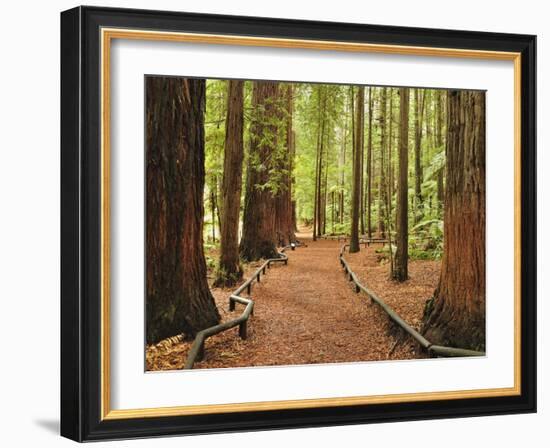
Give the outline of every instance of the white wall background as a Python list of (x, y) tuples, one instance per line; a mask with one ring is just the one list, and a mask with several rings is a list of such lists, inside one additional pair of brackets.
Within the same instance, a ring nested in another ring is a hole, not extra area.
[[(48, 2), (27, 1), (5, 3), (2, 8), (0, 90), (0, 297), (0, 444), (7, 446), (67, 446), (72, 443), (58, 436), (59, 388), (59, 11), (77, 6), (76, 2), (56, 0)], [(255, 0), (203, 0), (196, 2), (169, 0), (105, 1), (87, 1), (96, 5), (319, 20), (538, 34), (538, 87), (539, 301), (539, 413), (535, 415), (492, 417), (234, 434), (119, 442), (108, 446), (165, 447), (191, 443), (195, 446), (295, 446), (301, 444), (324, 446), (351, 444), (395, 446), (399, 443), (426, 448), (443, 444), (448, 448), (487, 445), (509, 447), (521, 445), (544, 446), (550, 438), (550, 396), (544, 377), (548, 370), (548, 354), (543, 358), (543, 346), (550, 344), (549, 332), (542, 329), (542, 323), (550, 320), (549, 308), (542, 303), (548, 293), (550, 273), (544, 252), (550, 251), (550, 238), (542, 231), (549, 221), (550, 204), (544, 198), (550, 187), (550, 163), (543, 144), (550, 115), (550, 96), (545, 85), (546, 71), (550, 58), (545, 38), (550, 35), (549, 12), (544, 3), (533, 0), (489, 2), (466, 0), (458, 2), (392, 0), (388, 2), (360, 2), (352, 0), (301, 2), (294, 0), (263, 2)]]

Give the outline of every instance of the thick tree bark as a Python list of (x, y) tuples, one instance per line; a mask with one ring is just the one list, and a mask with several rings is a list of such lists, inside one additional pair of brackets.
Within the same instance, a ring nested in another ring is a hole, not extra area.
[(281, 183), (276, 199), (276, 233), (279, 246), (286, 246), (295, 240), (292, 206), (292, 176), (294, 152), (293, 113), (293, 87), (289, 83), (285, 88), (285, 110), (286, 114), (285, 127), (285, 144), (283, 152), (283, 156), (280, 161)]
[(204, 328), (217, 324), (220, 318), (208, 286), (205, 260), (203, 250), (203, 222), (204, 212), (203, 199), (205, 175), (204, 159), (205, 80), (162, 77), (146, 77), (146, 258), (146, 343), (154, 343), (164, 338), (183, 333), (189, 338)]
[(439, 283), (432, 300), (427, 307), (423, 332), (429, 340), (435, 343), (477, 350), (485, 350), (485, 229), (486, 222), (485, 207), (486, 203), (485, 188), (485, 93), (477, 91), (449, 91), (447, 95), (446, 185), (444, 209), (444, 252)]
[(227, 114), (225, 132), (224, 165), (222, 188), (222, 201), (223, 219), (221, 223), (221, 241), (219, 267), (219, 272), (214, 285), (228, 287), (233, 286), (242, 278), (243, 272), (240, 265), (238, 232), (242, 184), (242, 166), (244, 153), (243, 142), (243, 93), (244, 81), (230, 80), (228, 84)]
[(356, 118), (355, 122), (354, 143), (353, 176), (352, 202), (351, 211), (351, 232), (349, 252), (354, 253), (360, 251), (359, 242), (359, 230), (360, 196), (361, 159), (363, 140), (364, 118), (364, 87), (360, 86), (357, 91)]
[(276, 151), (278, 129), (276, 123), (279, 112), (279, 86), (277, 82), (259, 81), (254, 83), (252, 103), (254, 117), (250, 126), (250, 152), (247, 173), (247, 178), (243, 222), (243, 233), (239, 250), (242, 259), (249, 261), (253, 261), (263, 258), (274, 258), (278, 256), (275, 244), (275, 204), (273, 192), (269, 185), (271, 171), (274, 167), (272, 157), (273, 152)]
[(409, 88), (399, 88), (400, 102), (399, 162), (398, 192), (397, 203), (397, 248), (395, 256), (395, 263), (392, 277), (396, 280), (401, 282), (407, 280), (408, 276), (408, 135), (409, 113)]

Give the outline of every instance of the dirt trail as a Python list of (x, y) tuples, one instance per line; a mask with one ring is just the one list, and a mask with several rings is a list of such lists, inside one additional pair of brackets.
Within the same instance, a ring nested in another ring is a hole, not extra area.
[[(249, 320), (248, 339), (243, 341), (237, 336), (237, 329), (227, 331), (207, 340), (205, 360), (195, 363), (195, 368), (208, 368), (368, 361), (386, 359), (396, 339), (389, 332), (389, 325), (386, 316), (362, 294), (356, 294), (340, 268), (338, 252), (341, 243), (323, 240), (315, 242), (301, 238), (308, 246), (288, 252), (289, 261), (287, 266), (276, 264), (261, 279), (261, 283), (254, 283), (251, 296), (255, 301), (254, 316)], [(178, 343), (164, 353), (156, 353), (148, 359), (155, 368), (181, 368), (189, 347), (189, 343)], [(401, 353), (400, 358), (415, 356)], [(243, 309), (236, 309), (237, 316)], [(223, 291), (227, 297), (230, 291)]]

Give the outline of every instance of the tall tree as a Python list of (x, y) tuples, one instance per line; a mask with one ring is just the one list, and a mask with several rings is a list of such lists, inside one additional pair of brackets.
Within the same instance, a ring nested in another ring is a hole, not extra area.
[(325, 145), (326, 149), (325, 165), (324, 176), (323, 186), (322, 209), (322, 235), (326, 234), (326, 224), (327, 220), (326, 216), (327, 208), (328, 183), (329, 162), (328, 157), (328, 145)]
[(371, 221), (372, 213), (372, 179), (373, 175), (372, 164), (372, 127), (373, 105), (373, 94), (374, 90), (373, 87), (369, 87), (368, 119), (368, 132), (367, 155), (367, 230), (368, 238), (372, 238), (372, 225)]
[(221, 237), (219, 270), (215, 285), (228, 287), (233, 285), (242, 278), (242, 269), (240, 265), (238, 233), (242, 183), (242, 166), (244, 153), (243, 142), (243, 93), (244, 81), (230, 80), (228, 84), (226, 128), (225, 133), (224, 164), (222, 187), (222, 202), (223, 218), (221, 222)]
[(281, 154), (278, 167), (281, 177), (277, 191), (275, 206), (275, 217), (276, 221), (275, 225), (278, 243), (282, 246), (288, 245), (295, 240), (292, 204), (292, 176), (294, 152), (293, 114), (293, 88), (292, 84), (287, 84), (283, 90), (284, 94), (284, 101), (282, 118), (283, 124), (282, 128), (284, 132), (283, 138), (285, 142), (284, 147), (280, 150)]
[(379, 184), (378, 185), (378, 232), (383, 236), (385, 232), (384, 208), (385, 194), (385, 162), (386, 140), (386, 118), (387, 96), (387, 88), (381, 88), (379, 119), (379, 123), (381, 135), (380, 146)]
[(446, 180), (444, 210), (444, 249), (439, 284), (434, 293), (434, 297), (427, 309), (423, 331), (427, 338), (439, 344), (479, 350), (485, 350), (485, 227), (486, 223), (485, 208), (486, 203), (485, 170), (485, 93), (478, 91), (448, 91), (447, 96)]
[(182, 333), (192, 338), (198, 331), (218, 323), (220, 318), (207, 282), (205, 259), (203, 249), (203, 224), (204, 210), (203, 199), (205, 176), (204, 149), (205, 80), (162, 77), (146, 77), (146, 177), (147, 199), (146, 230), (146, 339), (148, 343), (154, 343), (164, 338)]
[(398, 186), (397, 209), (397, 248), (395, 258), (394, 269), (392, 275), (394, 279), (401, 282), (407, 280), (408, 276), (408, 136), (409, 114), (409, 88), (399, 88), (400, 102), (399, 151), (399, 169)]
[(239, 250), (242, 258), (248, 261), (253, 261), (263, 258), (273, 258), (278, 256), (275, 244), (275, 204), (270, 175), (274, 167), (272, 156), (277, 149), (277, 142), (279, 111), (279, 83), (270, 81), (254, 81), (252, 102), (253, 116), (250, 126), (250, 150), (247, 171), (247, 177), (243, 221), (243, 232)]
[(315, 181), (314, 217), (313, 224), (313, 240), (315, 241), (317, 237), (321, 235), (321, 220), (322, 216), (321, 207), (321, 181), (322, 177), (323, 155), (325, 136), (326, 108), (327, 97), (324, 85), (317, 86), (318, 102), (318, 115), (317, 138), (316, 166)]
[(422, 192), (421, 188), (423, 180), (423, 170), (421, 157), (422, 145), (422, 140), (423, 120), (425, 104), (425, 92), (421, 89), (416, 88), (414, 91), (414, 95), (415, 105), (414, 110), (415, 144), (414, 146), (415, 162), (415, 221), (418, 221), (422, 219), (423, 211), (422, 212), (423, 204)]
[(361, 186), (360, 182), (361, 176), (361, 161), (363, 141), (364, 135), (363, 131), (364, 127), (364, 87), (362, 86), (357, 88), (356, 114), (354, 138), (353, 179), (351, 215), (351, 230), (350, 245), (349, 250), (351, 254), (360, 251), (359, 242), (359, 224), (360, 202), (361, 195), (360, 192)]
[[(436, 96), (436, 116), (435, 139), (435, 145), (439, 150), (443, 145), (443, 100), (444, 92), (438, 89), (435, 94)], [(437, 174), (437, 189), (438, 209), (441, 211), (443, 207), (444, 193), (444, 170), (440, 169)]]
[[(365, 235), (365, 181), (365, 175), (364, 171), (365, 167), (365, 163), (364, 158), (365, 158), (364, 143), (364, 134), (361, 139), (360, 156), (360, 235)], [(364, 125), (361, 129), (361, 132), (364, 133)], [(363, 114), (364, 117), (364, 111)]]
[(216, 177), (214, 174), (210, 190), (210, 206), (211, 220), (212, 242), (216, 244), (216, 212), (218, 208), (217, 205), (217, 182)]
[[(295, 233), (298, 232), (298, 228), (297, 211), (296, 200), (292, 200), (292, 212), (293, 228)], [(293, 138), (293, 142), (295, 142), (295, 135)]]
[(345, 176), (346, 154), (346, 149), (347, 131), (348, 123), (347, 102), (345, 102), (343, 110), (344, 118), (344, 124), (342, 129), (341, 140), (341, 146), (338, 161), (339, 177), (340, 175), (339, 182), (338, 211), (339, 223), (342, 224), (344, 223), (344, 210), (345, 188)]
[(393, 183), (392, 174), (393, 169), (392, 160), (393, 131), (393, 89), (389, 88), (389, 95), (390, 99), (389, 104), (388, 125), (387, 158), (386, 181), (386, 197), (387, 215), (386, 220), (388, 227), (388, 232), (391, 232), (391, 224), (390, 224), (392, 212)]
[(386, 198), (385, 202), (386, 206), (386, 228), (389, 245), (390, 261), (390, 276), (394, 268), (392, 242), (392, 201), (393, 193), (392, 156), (393, 134), (393, 89), (389, 87), (389, 96), (390, 98), (389, 103), (388, 126), (389, 127), (387, 143), (388, 150), (387, 155), (387, 164), (385, 188)]

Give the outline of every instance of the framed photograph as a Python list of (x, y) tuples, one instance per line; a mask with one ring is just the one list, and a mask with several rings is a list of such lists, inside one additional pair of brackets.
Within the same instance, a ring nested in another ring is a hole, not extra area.
[(61, 320), (61, 434), (76, 441), (536, 412), (536, 95), (535, 36), (153, 11), (79, 7), (61, 13)]

